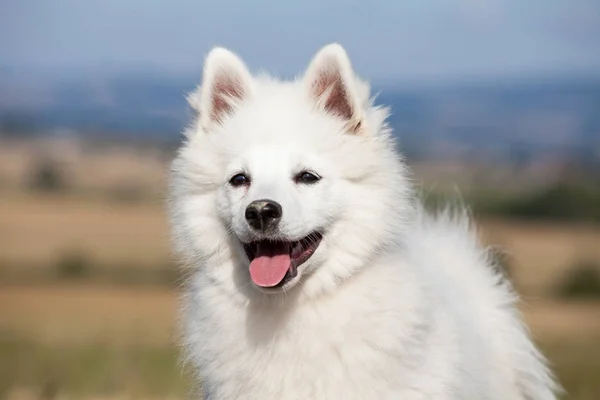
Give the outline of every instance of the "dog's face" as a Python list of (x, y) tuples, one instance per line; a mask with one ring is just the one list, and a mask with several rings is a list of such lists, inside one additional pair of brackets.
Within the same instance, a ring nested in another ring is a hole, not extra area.
[[(218, 283), (237, 280), (265, 293), (278, 293), (299, 286), (304, 293), (313, 294), (335, 287), (337, 283), (361, 268), (378, 249), (391, 243), (402, 222), (406, 204), (402, 202), (408, 189), (401, 164), (397, 158), (384, 123), (386, 111), (370, 107), (367, 86), (355, 78), (344, 50), (339, 45), (329, 45), (318, 53), (303, 78), (294, 82), (284, 82), (252, 77), (242, 62), (233, 54), (223, 49), (213, 50), (206, 59), (202, 88), (190, 98), (192, 105), (199, 113), (196, 123), (188, 132), (188, 141), (175, 161), (171, 207), (176, 244), (194, 264), (199, 262)], [(232, 260), (233, 271), (228, 271), (223, 260)]]

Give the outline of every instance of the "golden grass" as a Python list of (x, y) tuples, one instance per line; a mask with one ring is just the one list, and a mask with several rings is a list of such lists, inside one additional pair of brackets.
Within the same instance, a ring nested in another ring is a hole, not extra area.
[(48, 160), (54, 162), (70, 188), (76, 191), (105, 191), (127, 186), (142, 190), (145, 194), (155, 195), (163, 193), (171, 154), (156, 146), (128, 145), (121, 143), (89, 143), (72, 139), (42, 138), (19, 140), (5, 140), (0, 137), (0, 184), (5, 187), (16, 189), (27, 185), (34, 175), (39, 161)]
[(46, 285), (0, 286), (0, 332), (6, 332), (12, 336), (30, 339), (48, 344), (107, 343), (117, 346), (143, 345), (148, 346), (166, 346), (176, 342), (176, 292), (172, 290), (140, 287), (135, 288), (80, 284), (53, 284)]
[(526, 295), (540, 296), (547, 295), (556, 288), (557, 284), (563, 280), (567, 272), (581, 260), (591, 260), (600, 265), (600, 227), (573, 223), (524, 222), (501, 220), (486, 220), (481, 223), (482, 237), (486, 243), (502, 250), (507, 254), (511, 268), (511, 277), (519, 290)]
[[(106, 395), (98, 395), (76, 396), (64, 394), (58, 394), (52, 399), (59, 400), (73, 400), (77, 399), (96, 400), (172, 400), (184, 399), (187, 397), (181, 396), (142, 396), (139, 394), (126, 394)], [(39, 392), (26, 388), (16, 388), (6, 395), (6, 400), (39, 400), (40, 398)]]
[(112, 287), (101, 285), (82, 285), (52, 284), (50, 285), (0, 286), (0, 398), (19, 399), (136, 399), (183, 398), (189, 387), (183, 367), (179, 364), (179, 351), (177, 345), (177, 293), (172, 290), (138, 287)]
[[(61, 257), (75, 249), (97, 268), (118, 269), (124, 266), (132, 267), (136, 274), (169, 264), (170, 253), (164, 204), (154, 201), (132, 203), (115, 202), (72, 195), (36, 195), (12, 192), (0, 195), (0, 277), (29, 270), (24, 279), (0, 285), (0, 374), (7, 371), (16, 374), (0, 381), (0, 398), (25, 399), (41, 398), (46, 375), (55, 370), (73, 371), (77, 379), (64, 376), (57, 378), (62, 387), (52, 398), (120, 399), (151, 398), (153, 393), (162, 390), (158, 398), (181, 395), (183, 386), (177, 361), (177, 292), (171, 288), (156, 286), (107, 286), (82, 280), (78, 284), (49, 280), (44, 284), (34, 283), (34, 277), (53, 271)], [(522, 310), (535, 338), (546, 351), (575, 400), (600, 399), (600, 385), (597, 377), (600, 372), (600, 302), (568, 302), (552, 299), (551, 294), (564, 275), (581, 259), (600, 261), (600, 228), (580, 225), (487, 220), (480, 222), (483, 241), (505, 250), (509, 255), (511, 275), (523, 297)], [(41, 369), (34, 368), (39, 363), (47, 366)], [(152, 369), (147, 365), (159, 365), (160, 369)]]
[[(146, 398), (159, 390), (166, 394), (179, 395), (186, 387), (177, 358), (177, 291), (164, 289), (112, 287), (100, 285), (54, 285), (48, 286), (6, 286), (0, 288), (0, 358), (20, 365), (9, 383), (11, 392), (18, 391), (14, 396), (40, 392), (49, 381), (59, 386), (64, 393), (78, 394), (85, 398), (104, 393), (116, 393), (123, 398)], [(600, 394), (600, 384), (594, 376), (600, 369), (600, 342), (600, 302), (559, 302), (547, 300), (527, 302), (521, 308), (536, 340), (542, 347), (559, 373), (559, 377), (576, 399), (597, 399)], [(64, 371), (56, 377), (53, 372), (56, 369)], [(0, 362), (0, 369), (10, 367)], [(130, 394), (131, 390), (138, 392), (137, 397)], [(39, 364), (34, 370), (27, 366)], [(158, 387), (156, 379), (163, 379)]]
[[(53, 284), (49, 285), (30, 285), (18, 286), (12, 285), (0, 287), (0, 332), (7, 332), (14, 336), (22, 337), (49, 344), (63, 344), (108, 342), (118, 346), (144, 345), (149, 346), (167, 346), (177, 342), (178, 292), (172, 289), (144, 287), (117, 287), (89, 284)], [(549, 342), (564, 340), (582, 340), (600, 336), (600, 302), (588, 301), (560, 301), (547, 299), (521, 302), (520, 307), (534, 337)]]
[[(41, 196), (22, 194), (0, 196), (0, 269), (51, 268), (63, 257), (71, 252), (79, 252), (88, 262), (104, 267), (117, 267), (125, 266), (158, 268), (170, 264), (171, 256), (164, 202), (152, 201), (144, 203), (110, 202), (65, 195)], [(567, 271), (583, 258), (600, 262), (600, 227), (577, 224), (561, 224), (490, 220), (480, 222), (483, 241), (506, 252), (509, 256), (512, 276), (518, 288), (524, 293), (539, 296), (551, 292)]]
[(66, 195), (47, 196), (36, 196), (23, 194), (0, 197), (0, 262), (7, 267), (14, 265), (38, 266), (42, 268), (51, 266), (66, 252), (75, 250), (82, 252), (94, 262), (105, 265), (116, 265), (131, 264), (145, 266), (155, 266), (167, 262), (170, 258), (170, 251), (164, 204), (155, 202), (141, 203), (110, 202), (95, 200), (88, 200)]

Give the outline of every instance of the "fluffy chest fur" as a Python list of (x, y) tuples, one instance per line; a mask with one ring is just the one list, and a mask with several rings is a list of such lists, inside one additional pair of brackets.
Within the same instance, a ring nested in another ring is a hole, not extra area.
[(198, 276), (188, 297), (188, 335), (191, 353), (203, 378), (203, 390), (213, 399), (393, 399), (455, 398), (458, 393), (468, 391), (479, 383), (471, 378), (471, 383), (460, 381), (470, 377), (461, 372), (461, 353), (455, 341), (458, 331), (447, 314), (431, 308), (414, 276), (400, 266), (382, 265), (372, 267), (357, 279), (348, 282), (334, 293), (317, 301), (301, 302), (291, 296), (274, 299), (259, 298), (252, 301), (239, 301), (211, 286), (202, 274)]

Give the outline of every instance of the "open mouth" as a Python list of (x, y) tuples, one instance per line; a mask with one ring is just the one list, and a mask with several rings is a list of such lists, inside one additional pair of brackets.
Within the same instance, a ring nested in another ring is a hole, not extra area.
[(249, 270), (251, 279), (257, 286), (265, 288), (275, 288), (280, 287), (298, 275), (298, 267), (309, 259), (316, 250), (320, 243), (322, 236), (319, 232), (314, 232), (300, 240), (291, 242), (284, 241), (262, 240), (244, 244), (244, 248), (250, 261), (250, 265)]

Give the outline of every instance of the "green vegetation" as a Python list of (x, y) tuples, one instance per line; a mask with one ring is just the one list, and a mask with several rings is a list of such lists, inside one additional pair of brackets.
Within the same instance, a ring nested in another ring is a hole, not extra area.
[(139, 285), (144, 286), (159, 286), (174, 287), (178, 285), (183, 278), (180, 270), (175, 264), (169, 262), (162, 264), (158, 264), (154, 267), (140, 266), (133, 263), (118, 265), (101, 265), (93, 263), (91, 260), (80, 253), (72, 252), (74, 253), (67, 253), (60, 259), (56, 265), (56, 275), (54, 279), (50, 274), (47, 278), (47, 281), (60, 280), (85, 281), (115, 285), (121, 285), (134, 286)]
[(59, 259), (56, 264), (56, 271), (59, 279), (79, 279), (90, 275), (91, 271), (91, 265), (82, 251), (76, 250), (71, 250), (64, 253)]
[[(93, 395), (128, 395), (132, 398), (164, 398), (168, 396), (185, 397), (191, 387), (187, 375), (180, 365), (177, 347), (128, 347), (124, 348), (101, 344), (89, 345), (47, 345), (0, 335), (0, 389), (0, 398), (5, 398), (13, 390), (20, 388), (29, 388), (41, 399), (52, 399), (68, 394), (71, 398), (86, 397)], [(600, 395), (600, 344), (600, 338), (582, 341), (565, 341), (543, 344), (542, 349), (550, 359), (560, 382), (566, 390), (567, 398), (575, 400), (597, 400)]]
[(476, 191), (464, 193), (431, 192), (423, 196), (424, 203), (433, 209), (443, 207), (447, 204), (463, 204), (469, 206), (478, 215), (490, 215), (518, 219), (569, 221), (578, 221), (594, 223), (600, 223), (600, 185), (580, 186), (562, 183), (531, 193), (525, 193), (521, 192), (511, 193), (504, 190), (496, 191)]
[(530, 195), (494, 200), (489, 195), (475, 200), (475, 207), (479, 212), (507, 217), (529, 219), (543, 219), (573, 221), (580, 221), (600, 223), (600, 187), (593, 187), (573, 186), (566, 184), (560, 184)]
[(66, 252), (49, 268), (38, 265), (33, 265), (8, 263), (0, 259), (0, 283), (5, 284), (51, 284), (61, 282), (81, 283), (86, 282), (120, 286), (129, 286), (133, 287), (140, 286), (177, 287), (186, 279), (186, 274), (175, 263), (169, 262), (159, 263), (153, 266), (138, 265), (134, 262), (115, 265), (99, 264), (87, 257), (85, 253), (73, 250)]
[(41, 399), (53, 399), (63, 394), (74, 396), (129, 394), (133, 397), (144, 398), (163, 398), (168, 395), (184, 396), (187, 391), (186, 375), (180, 366), (178, 351), (175, 347), (158, 348), (138, 347), (123, 348), (100, 344), (90, 345), (47, 345), (36, 342), (13, 338), (0, 334), (0, 398), (5, 398), (13, 390), (20, 388), (29, 388)]
[(30, 186), (34, 191), (51, 192), (58, 192), (66, 189), (66, 182), (59, 164), (51, 159), (43, 159), (33, 169), (30, 180)]
[(584, 260), (568, 270), (567, 274), (558, 289), (558, 296), (565, 298), (595, 298), (600, 299), (600, 264), (596, 263), (596, 262)]

